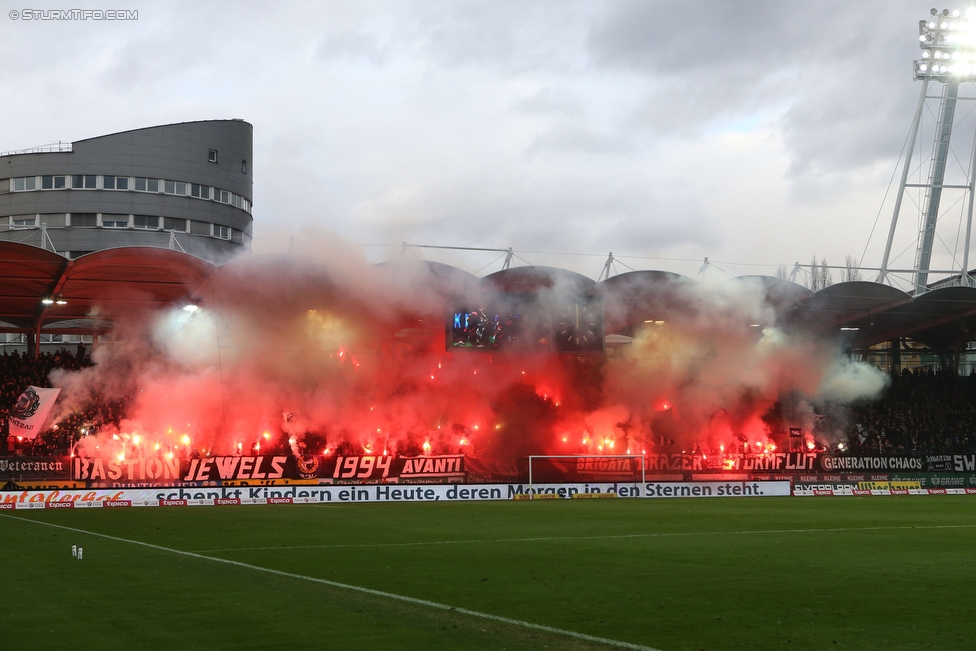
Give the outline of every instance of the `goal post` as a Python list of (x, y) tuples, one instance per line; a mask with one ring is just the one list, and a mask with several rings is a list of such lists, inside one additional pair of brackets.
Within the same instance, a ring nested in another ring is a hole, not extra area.
[[(574, 469), (577, 473), (582, 468), (597, 473), (601, 472), (600, 466), (608, 466), (603, 473), (608, 476), (617, 475), (623, 472), (630, 472), (632, 477), (628, 481), (646, 483), (646, 471), (645, 456), (637, 454), (622, 454), (618, 455), (528, 455), (528, 486), (532, 486), (538, 477), (538, 472), (533, 469), (534, 462), (544, 461), (572, 461)], [(629, 460), (633, 460), (632, 464), (620, 463), (614, 463), (613, 460)], [(621, 481), (611, 479), (607, 481)]]

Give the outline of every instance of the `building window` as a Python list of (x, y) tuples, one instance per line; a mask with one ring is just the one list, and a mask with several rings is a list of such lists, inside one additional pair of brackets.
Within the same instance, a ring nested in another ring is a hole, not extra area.
[(203, 186), (196, 184), (191, 184), (191, 196), (204, 199), (210, 199), (210, 186)]
[(175, 182), (175, 193), (179, 195), (187, 195), (187, 184), (182, 182)]
[(163, 229), (169, 231), (186, 232), (187, 228), (187, 220), (163, 217)]
[(134, 215), (133, 222), (134, 220), (134, 228), (138, 229), (157, 230), (159, 226), (159, 217), (146, 215)]
[(242, 173), (247, 174), (247, 161), (246, 159), (242, 159)]
[(65, 176), (59, 176), (45, 175), (41, 177), (41, 189), (61, 189), (65, 188)]
[(112, 228), (123, 229), (128, 227), (128, 215), (106, 214), (102, 216), (102, 226), (105, 228)]
[(115, 176), (104, 175), (103, 178), (103, 189), (115, 189)]
[(11, 228), (15, 229), (20, 228), (32, 228), (37, 226), (37, 220), (36, 215), (15, 215), (10, 218), (11, 222)]
[(36, 189), (36, 177), (21, 177), (14, 179), (14, 191), (27, 191)]
[(70, 216), (70, 227), (92, 228), (97, 226), (97, 217), (95, 213), (72, 213)]
[(134, 179), (134, 189), (138, 191), (159, 192), (159, 183), (158, 179), (149, 179), (140, 177)]
[(216, 163), (218, 162), (217, 157), (217, 150), (213, 149), (209, 149), (208, 152), (208, 161), (212, 163)]
[(220, 239), (226, 240), (230, 240), (230, 228), (225, 226), (214, 224), (213, 227), (213, 236)]
[(46, 175), (41, 177), (41, 189), (64, 189), (66, 176), (58, 176)]

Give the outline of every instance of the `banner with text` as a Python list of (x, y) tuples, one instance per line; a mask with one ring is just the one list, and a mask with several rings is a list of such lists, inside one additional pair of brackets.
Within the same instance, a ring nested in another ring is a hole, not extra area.
[(222, 506), (252, 504), (349, 503), (380, 502), (449, 502), (523, 499), (527, 497), (562, 499), (602, 497), (637, 498), (720, 497), (755, 497), (786, 496), (790, 495), (790, 482), (654, 482), (642, 483), (507, 484), (357, 485), (222, 487), (164, 487), (129, 489), (0, 491), (0, 509), (63, 508), (118, 508), (140, 506)]

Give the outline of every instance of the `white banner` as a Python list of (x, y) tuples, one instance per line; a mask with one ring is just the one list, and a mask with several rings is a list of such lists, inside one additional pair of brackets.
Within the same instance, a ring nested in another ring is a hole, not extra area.
[(443, 501), (447, 502), (536, 499), (704, 497), (747, 496), (790, 496), (790, 481), (731, 482), (676, 482), (569, 484), (532, 484), (334, 485), (296, 485), (286, 486), (181, 488), (169, 487), (129, 489), (57, 490), (32, 490), (0, 492), (0, 509), (61, 508), (115, 508), (145, 506), (231, 506), (253, 504), (274, 504)]
[(60, 388), (45, 388), (30, 386), (21, 395), (10, 413), (9, 424), (9, 431), (11, 435), (30, 439), (37, 437), (60, 392)]

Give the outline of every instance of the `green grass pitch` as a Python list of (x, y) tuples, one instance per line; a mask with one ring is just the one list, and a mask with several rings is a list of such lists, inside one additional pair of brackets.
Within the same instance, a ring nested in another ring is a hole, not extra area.
[[(976, 649), (976, 501), (966, 496), (901, 497), (534, 501), (530, 502), (373, 504), (0, 511), (0, 649), (91, 649), (610, 649), (609, 644), (311, 580), (321, 579), (664, 651), (712, 649)], [(71, 557), (73, 543), (85, 549), (83, 561)]]

